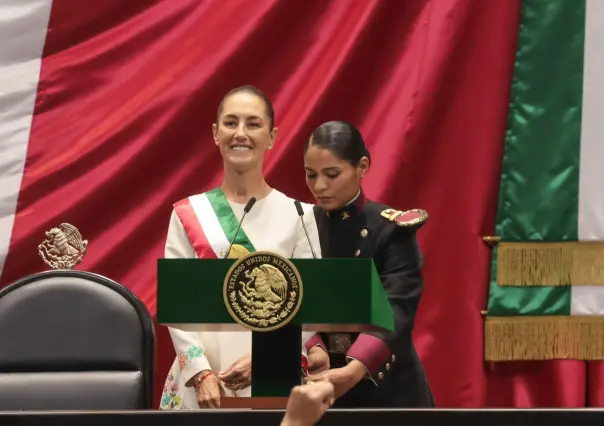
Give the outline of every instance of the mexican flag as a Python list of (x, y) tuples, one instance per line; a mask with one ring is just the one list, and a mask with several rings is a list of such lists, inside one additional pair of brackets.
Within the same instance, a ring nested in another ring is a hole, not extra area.
[(485, 357), (488, 361), (561, 359), (604, 360), (604, 0), (523, 0), (522, 10), (502, 165), (495, 235), (485, 240), (494, 247), (485, 328)]

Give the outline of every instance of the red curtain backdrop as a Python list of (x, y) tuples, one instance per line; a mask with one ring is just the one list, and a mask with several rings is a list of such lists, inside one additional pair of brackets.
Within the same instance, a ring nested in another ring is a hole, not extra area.
[[(79, 268), (103, 274), (132, 289), (155, 312), (155, 261), (161, 255), (172, 203), (185, 196), (211, 189), (221, 181), (221, 158), (211, 139), (211, 127), (221, 96), (232, 87), (249, 83), (263, 88), (274, 101), (279, 135), (275, 149), (268, 154), (265, 170), (270, 184), (296, 198), (312, 201), (303, 179), (302, 144), (313, 128), (326, 120), (343, 119), (359, 125), (370, 147), (374, 163), (364, 185), (369, 197), (402, 209), (425, 208), (432, 218), (420, 233), (420, 243), (426, 257), (425, 292), (416, 321), (415, 340), (440, 407), (523, 406), (579, 406), (586, 403), (584, 378), (574, 379), (573, 368), (584, 368), (582, 363), (545, 363), (487, 366), (483, 361), (483, 326), (480, 310), (485, 308), (490, 254), (480, 237), (492, 234), (520, 7), (520, 1), (430, 0), (174, 0), (170, 1), (110, 0), (83, 3), (79, 0), (61, 0), (53, 3), (42, 66), (37, 102), (16, 218), (2, 285), (46, 268), (36, 254), (45, 230), (62, 222), (74, 223), (90, 242), (88, 254)], [(157, 396), (174, 355), (166, 328), (158, 326)]]

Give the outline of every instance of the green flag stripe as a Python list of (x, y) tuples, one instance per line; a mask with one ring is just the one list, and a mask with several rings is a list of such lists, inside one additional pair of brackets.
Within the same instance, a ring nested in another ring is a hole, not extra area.
[[(578, 200), (581, 116), (585, 0), (524, 0), (522, 10), (501, 176), (496, 231), (502, 242), (511, 241), (576, 241), (578, 237)], [(495, 316), (532, 315), (568, 315), (570, 311), (570, 287), (539, 287), (533, 288), (501, 287), (496, 284), (496, 249), (491, 276), (488, 313)]]
[[(219, 187), (205, 193), (218, 219), (222, 229), (229, 242), (231, 241), (239, 225), (239, 222), (232, 209), (222, 189)], [(243, 246), (250, 252), (256, 251), (253, 245), (242, 228), (240, 229), (234, 242), (234, 244), (238, 244)]]

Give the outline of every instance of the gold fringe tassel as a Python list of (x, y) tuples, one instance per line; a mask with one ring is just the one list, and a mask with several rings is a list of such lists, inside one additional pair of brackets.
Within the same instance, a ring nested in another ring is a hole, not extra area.
[(497, 283), (501, 286), (551, 286), (584, 285), (604, 285), (604, 242), (566, 242), (558, 243), (536, 242), (522, 242), (518, 243), (502, 242), (498, 244), (497, 265)]
[(604, 360), (604, 316), (567, 316), (499, 317), (487, 316), (485, 320), (485, 361), (545, 360), (560, 359), (591, 360)]

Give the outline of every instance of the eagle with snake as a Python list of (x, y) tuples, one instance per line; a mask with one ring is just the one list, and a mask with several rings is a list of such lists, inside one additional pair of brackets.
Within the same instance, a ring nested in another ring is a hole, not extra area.
[(266, 264), (255, 267), (251, 271), (245, 271), (245, 275), (248, 281), (240, 283), (243, 285), (241, 290), (247, 298), (254, 300), (260, 299), (265, 302), (270, 302), (279, 305), (285, 301), (288, 290), (287, 282), (282, 272), (277, 268), (271, 265)]
[(63, 223), (57, 227), (54, 227), (45, 232), (46, 240), (38, 246), (39, 252), (44, 261), (53, 268), (58, 269), (71, 269), (81, 261), (87, 249), (88, 241), (83, 239), (77, 228), (67, 223)]

